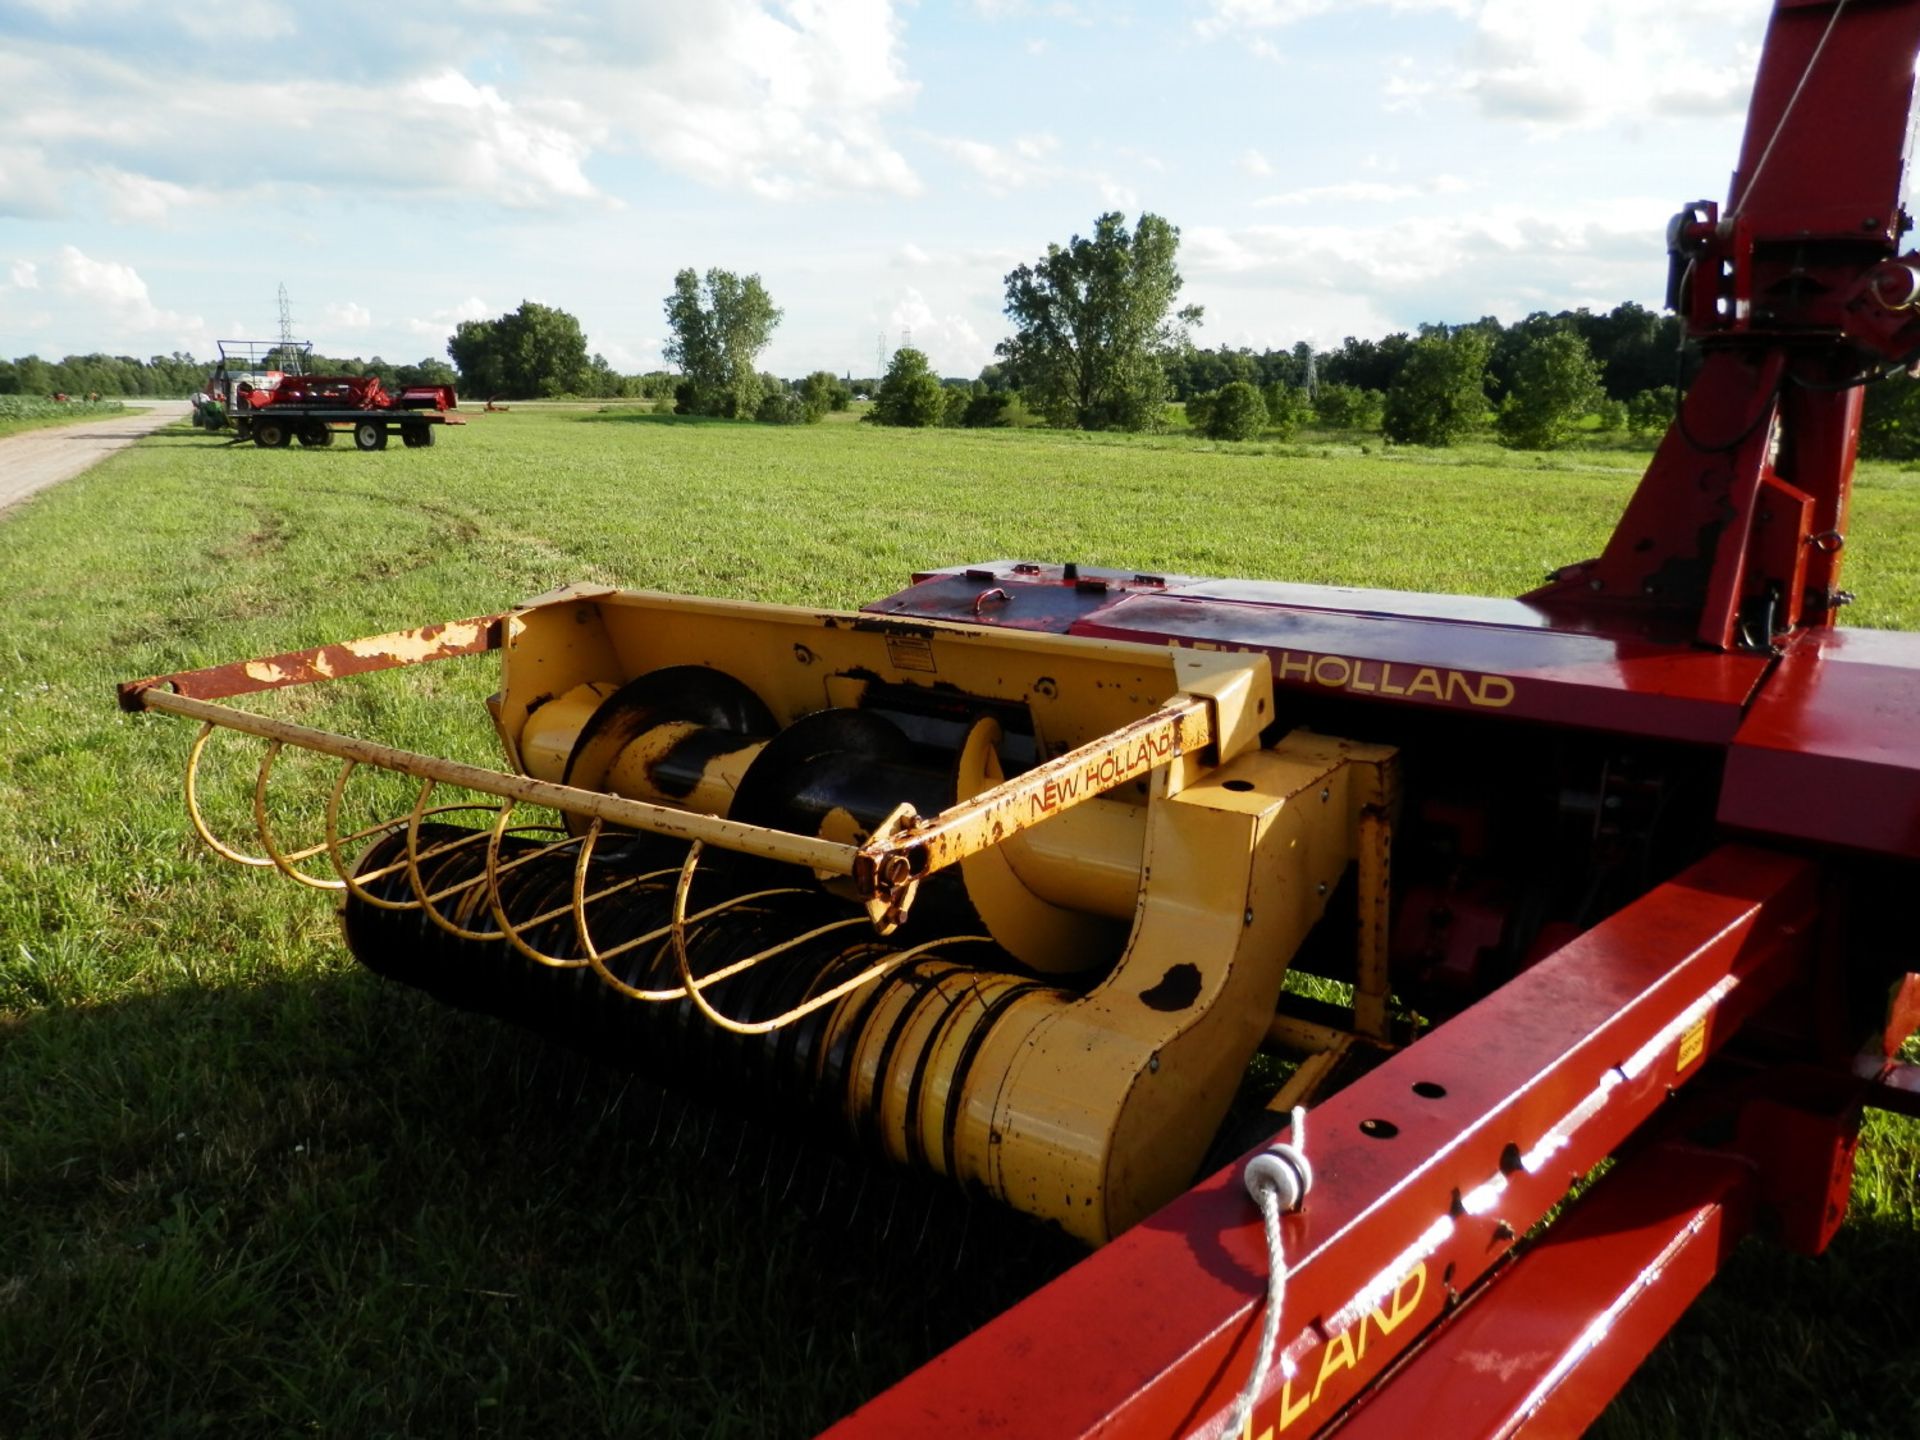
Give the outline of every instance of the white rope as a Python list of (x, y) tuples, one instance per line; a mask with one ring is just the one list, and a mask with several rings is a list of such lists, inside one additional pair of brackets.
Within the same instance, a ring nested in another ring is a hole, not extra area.
[(1288, 1141), (1271, 1146), (1249, 1159), (1242, 1176), (1249, 1195), (1262, 1212), (1269, 1266), (1266, 1311), (1252, 1373), (1229, 1414), (1222, 1437), (1239, 1437), (1247, 1431), (1253, 1407), (1266, 1383), (1279, 1333), (1287, 1275), (1280, 1216), (1300, 1209), (1312, 1182), (1312, 1168), (1306, 1156), (1306, 1113), (1304, 1107), (1293, 1108)]

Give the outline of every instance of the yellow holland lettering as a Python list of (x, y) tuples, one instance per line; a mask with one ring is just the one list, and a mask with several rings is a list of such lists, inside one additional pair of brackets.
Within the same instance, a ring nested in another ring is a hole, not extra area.
[[(1322, 1350), (1322, 1357), (1312, 1396), (1312, 1402), (1317, 1403), (1330, 1377), (1341, 1370), (1353, 1368), (1357, 1364), (1352, 1330), (1346, 1330), (1335, 1336)], [(1364, 1331), (1365, 1320), (1360, 1328)]]
[(1325, 688), (1397, 696), (1426, 696), (1441, 702), (1487, 708), (1506, 708), (1516, 696), (1516, 684), (1507, 677), (1425, 667), (1413, 668), (1392, 663), (1285, 651), (1272, 652), (1275, 680), (1311, 683)]
[(1351, 682), (1353, 667), (1346, 659), (1336, 656), (1322, 656), (1315, 661), (1313, 667), (1313, 677), (1316, 683), (1332, 688), (1346, 687)]
[(1417, 1314), (1425, 1293), (1427, 1274), (1426, 1264), (1420, 1261), (1381, 1304), (1363, 1315), (1357, 1324), (1331, 1338), (1322, 1348), (1311, 1390), (1296, 1398), (1293, 1387), (1298, 1375), (1287, 1377), (1281, 1386), (1279, 1413), (1274, 1433), (1284, 1432), (1313, 1409), (1332, 1380), (1343, 1370), (1356, 1369), (1366, 1355), (1370, 1338), (1389, 1336)]

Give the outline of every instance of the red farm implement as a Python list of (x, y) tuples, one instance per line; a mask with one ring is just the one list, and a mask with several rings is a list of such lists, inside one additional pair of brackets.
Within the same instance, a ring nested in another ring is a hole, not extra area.
[[(1729, 201), (1686, 205), (1670, 231), (1671, 293), (1704, 362), (1606, 549), (1516, 600), (1472, 599), (1002, 561), (934, 570), (860, 612), (833, 613), (576, 586), (493, 616), (124, 685), (121, 701), (264, 741), (255, 807), (262, 854), (227, 853), (340, 895), (349, 945), (378, 972), (966, 1186), (1097, 1245), (1086, 1259), (842, 1421), (833, 1436), (1105, 1437), (1566, 1435), (1590, 1422), (1746, 1234), (1819, 1253), (1843, 1220), (1862, 1109), (1920, 1114), (1920, 1077), (1898, 1058), (1920, 1015), (1909, 901), (1920, 878), (1920, 636), (1837, 627), (1863, 387), (1920, 360), (1920, 257), (1901, 253), (1920, 0), (1777, 0)], [(221, 702), (234, 696), (487, 651), (502, 657), (489, 717), (507, 764), (492, 770), (307, 727)], [(291, 849), (268, 816), (268, 775), (286, 745), (340, 761), (321, 840)], [(415, 781), (412, 810), (347, 830), (344, 799), (364, 766)], [(432, 802), (437, 787), (484, 799), (477, 825)], [(1249, 1072), (1277, 1077), (1248, 1104)]]

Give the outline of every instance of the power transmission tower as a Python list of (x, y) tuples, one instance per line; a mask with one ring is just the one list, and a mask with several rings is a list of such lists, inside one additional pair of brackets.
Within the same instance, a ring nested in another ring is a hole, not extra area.
[(887, 367), (888, 353), (885, 334), (883, 330), (876, 333), (876, 361), (874, 374), (876, 381), (884, 376)]
[(280, 368), (286, 373), (301, 374), (301, 361), (294, 335), (289, 296), (283, 281), (278, 288)]
[(900, 348), (912, 348), (912, 331), (910, 325), (902, 328), (901, 335)]

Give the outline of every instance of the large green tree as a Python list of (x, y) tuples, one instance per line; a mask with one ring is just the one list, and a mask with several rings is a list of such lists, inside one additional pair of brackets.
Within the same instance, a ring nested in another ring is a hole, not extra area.
[(1394, 442), (1441, 446), (1450, 444), (1481, 424), (1487, 411), (1486, 380), (1493, 337), (1478, 325), (1449, 330), (1442, 326), (1426, 327), (1414, 342), (1386, 397), (1382, 425), (1386, 437)]
[(1501, 443), (1509, 448), (1550, 449), (1566, 445), (1581, 420), (1596, 409), (1604, 397), (1600, 367), (1582, 336), (1569, 327), (1531, 336), (1514, 363), (1509, 389), (1497, 416), (1496, 426)]
[(925, 353), (910, 347), (902, 347), (895, 352), (876, 393), (874, 406), (866, 418), (876, 424), (903, 427), (922, 427), (943, 424), (947, 403), (946, 392), (939, 379), (932, 371)]
[(664, 300), (666, 317), (672, 335), (664, 350), (665, 358), (678, 365), (686, 378), (678, 391), (679, 409), (684, 413), (730, 417), (755, 415), (764, 390), (755, 363), (782, 317), (756, 274), (742, 277), (724, 269), (710, 268), (703, 279), (690, 267), (676, 274), (673, 292)]
[(504, 395), (523, 399), (586, 391), (593, 377), (585, 338), (578, 320), (567, 311), (524, 300), (517, 309), (492, 320), (462, 321), (448, 341), (447, 350), (459, 372), (461, 388), (479, 396)]
[(1201, 321), (1200, 307), (1174, 308), (1183, 283), (1175, 263), (1180, 231), (1160, 216), (1144, 212), (1130, 233), (1120, 212), (1100, 215), (1090, 237), (1073, 236), (1065, 246), (1051, 245), (1036, 265), (1022, 265), (1006, 276), (1006, 310), (1016, 332), (996, 348), (1013, 373), (1028, 404), (1056, 425), (1093, 429), (1140, 429), (1159, 422), (1167, 393), (1165, 357), (1187, 345), (1187, 328)]

